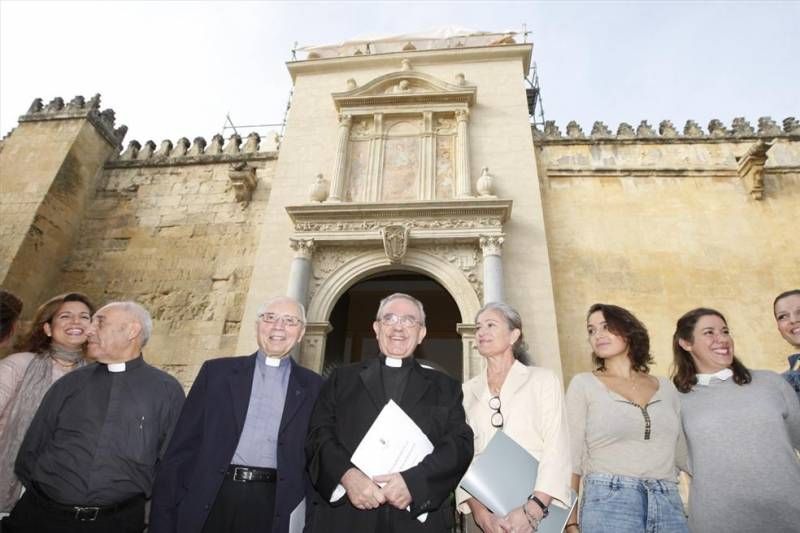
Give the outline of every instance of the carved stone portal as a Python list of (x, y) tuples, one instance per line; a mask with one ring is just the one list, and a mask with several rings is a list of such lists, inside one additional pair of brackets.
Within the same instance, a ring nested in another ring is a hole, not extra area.
[(402, 225), (392, 225), (381, 228), (381, 233), (384, 249), (387, 257), (391, 263), (400, 263), (405, 255), (408, 247), (408, 239), (410, 231), (409, 227)]

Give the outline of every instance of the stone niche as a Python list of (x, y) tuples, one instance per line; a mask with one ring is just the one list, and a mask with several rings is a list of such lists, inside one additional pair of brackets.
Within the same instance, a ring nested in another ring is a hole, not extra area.
[(476, 87), (464, 85), (463, 77), (458, 78), (458, 84), (450, 84), (425, 73), (413, 71), (405, 59), (400, 70), (376, 78), (361, 87), (355, 87), (351, 80), (350, 90), (332, 95), (339, 117), (336, 160), (328, 202), (392, 202), (422, 200), (446, 200), (472, 197), (468, 132), (469, 110), (475, 101)]

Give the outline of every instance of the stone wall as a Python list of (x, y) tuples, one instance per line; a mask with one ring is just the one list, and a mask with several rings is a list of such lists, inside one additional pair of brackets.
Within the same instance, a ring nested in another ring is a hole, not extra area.
[[(97, 179), (107, 158), (116, 153), (127, 128), (123, 126), (114, 130), (114, 111), (110, 109), (100, 111), (100, 95), (87, 101), (78, 95), (66, 104), (62, 98), (55, 98), (45, 106), (38, 97), (20, 119), (20, 124), (1, 142), (0, 151), (0, 284), (21, 296), (25, 302), (37, 302), (50, 296), (49, 290), (76, 238), (86, 204), (92, 196)], [(25, 313), (30, 314), (35, 306), (28, 303)]]
[(237, 134), (224, 144), (218, 135), (207, 146), (203, 138), (196, 138), (192, 147), (187, 140), (163, 141), (157, 150), (154, 143), (132, 141), (118, 159), (107, 162), (98, 182), (94, 198), (86, 210), (78, 241), (68, 258), (53, 292), (74, 289), (83, 290), (99, 303), (117, 299), (134, 299), (148, 308), (154, 319), (154, 335), (145, 350), (147, 360), (171, 372), (186, 386), (190, 385), (203, 361), (213, 357), (233, 355), (242, 319), (243, 305), (253, 267), (255, 248), (264, 210), (269, 199), (277, 146), (251, 136), (243, 146)]
[[(650, 329), (656, 374), (667, 375), (671, 361), (671, 337), (677, 317), (692, 308), (704, 305), (719, 309), (727, 317), (737, 345), (736, 353), (750, 367), (783, 370), (789, 347), (776, 331), (771, 306), (775, 294), (800, 285), (796, 224), (800, 195), (800, 127), (793, 117), (783, 121), (783, 130), (768, 118), (761, 118), (757, 131), (743, 119), (735, 119), (730, 129), (713, 120), (707, 134), (691, 121), (680, 135), (669, 123), (663, 123), (658, 134), (644, 122), (636, 133), (629, 125), (621, 125), (615, 136), (601, 123), (596, 123), (591, 135), (584, 135), (579, 126), (571, 122), (564, 137), (551, 122), (543, 131), (534, 133), (554, 283), (559, 335), (565, 378), (592, 368), (585, 330), (585, 313), (593, 302), (613, 303), (631, 309)], [(757, 186), (759, 165), (764, 166), (760, 191)], [(766, 162), (756, 156), (766, 148)]]

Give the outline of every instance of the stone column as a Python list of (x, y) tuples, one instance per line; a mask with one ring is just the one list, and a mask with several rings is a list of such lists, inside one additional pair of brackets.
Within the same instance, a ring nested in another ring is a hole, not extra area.
[(456, 177), (456, 196), (463, 198), (472, 196), (471, 187), (471, 175), (469, 157), (468, 121), (469, 111), (466, 109), (456, 111), (457, 126), (456, 135), (456, 159), (455, 163)]
[(503, 268), (501, 255), (504, 238), (502, 235), (484, 235), (479, 237), (479, 242), (483, 255), (483, 288), (484, 304), (491, 302), (504, 302), (503, 279)]
[(290, 238), (290, 246), (295, 252), (291, 265), (288, 284), (287, 295), (295, 299), (305, 305), (307, 304), (308, 291), (311, 273), (311, 260), (315, 244), (313, 239), (304, 239)]
[(352, 116), (348, 114), (341, 114), (339, 117), (339, 123), (336, 158), (331, 184), (331, 190), (328, 202), (342, 202), (344, 193), (344, 185), (346, 177), (348, 144), (351, 125), (352, 125)]

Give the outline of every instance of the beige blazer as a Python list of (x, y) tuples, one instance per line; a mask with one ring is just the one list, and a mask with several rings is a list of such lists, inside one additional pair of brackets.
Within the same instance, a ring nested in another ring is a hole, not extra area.
[[(524, 365), (515, 360), (500, 391), (501, 409), (504, 419), (504, 432), (531, 453), (540, 462), (536, 484), (530, 491), (540, 491), (564, 502), (569, 501), (570, 482), (572, 470), (568, 428), (562, 384), (554, 372), (548, 369)], [(481, 453), (497, 430), (491, 424), (490, 418), (494, 411), (489, 407), (490, 392), (485, 371), (463, 384), (464, 398), (463, 402), (468, 422), (474, 433), (474, 448), (476, 456)], [(459, 511), (465, 514), (471, 512), (465, 502), (471, 496), (459, 487), (456, 495)]]

